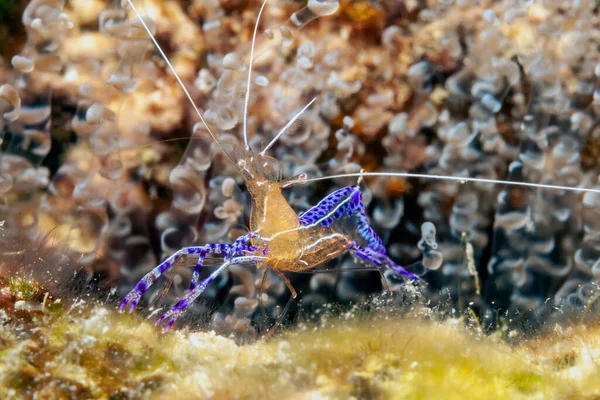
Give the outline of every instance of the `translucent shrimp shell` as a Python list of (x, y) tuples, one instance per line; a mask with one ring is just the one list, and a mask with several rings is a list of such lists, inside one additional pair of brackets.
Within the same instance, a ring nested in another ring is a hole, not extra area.
[(345, 235), (335, 232), (330, 227), (323, 227), (317, 224), (305, 226), (300, 224), (299, 217), (286, 200), (282, 191), (285, 182), (281, 180), (282, 174), (282, 169), (280, 164), (276, 159), (249, 151), (242, 154), (238, 151), (237, 157), (239, 166), (249, 192), (252, 198), (252, 203), (249, 226), (250, 230), (270, 239), (268, 246), (267, 260), (258, 267), (269, 267), (284, 271), (301, 271), (314, 267), (338, 256), (348, 248), (350, 241)]

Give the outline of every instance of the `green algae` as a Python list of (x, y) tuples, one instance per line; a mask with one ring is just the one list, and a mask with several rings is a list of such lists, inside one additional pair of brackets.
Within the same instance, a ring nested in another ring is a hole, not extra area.
[[(596, 327), (584, 326), (558, 329), (550, 334), (510, 344), (496, 336), (483, 336), (479, 330), (467, 328), (462, 320), (437, 321), (424, 317), (401, 317), (397, 316), (336, 319), (329, 316), (327, 324), (292, 329), (270, 340), (239, 345), (233, 340), (210, 332), (176, 331), (163, 334), (153, 324), (135, 315), (121, 314), (112, 307), (75, 301), (69, 306), (40, 294), (45, 292), (30, 282), (4, 281), (0, 293), (10, 293), (12, 305), (4, 301), (0, 310), (3, 320), (0, 331), (0, 398), (54, 398), (117, 399), (126, 398), (157, 399), (175, 396), (188, 399), (275, 398), (390, 399), (467, 398), (471, 399), (586, 398), (600, 395), (600, 385), (596, 379), (599, 369), (594, 360), (600, 359), (600, 333)], [(32, 302), (47, 302), (43, 311), (36, 307), (16, 313), (10, 308), (26, 297)]]
[(35, 298), (40, 296), (42, 292), (40, 288), (30, 280), (25, 279), (17, 277), (13, 277), (8, 279), (8, 288), (10, 293), (14, 296), (16, 296), (25, 301), (31, 300), (35, 300)]

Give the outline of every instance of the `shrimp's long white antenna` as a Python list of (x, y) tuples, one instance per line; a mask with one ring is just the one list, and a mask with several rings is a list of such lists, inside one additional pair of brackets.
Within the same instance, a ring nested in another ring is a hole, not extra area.
[(265, 154), (276, 142), (295, 121), (315, 102), (317, 98), (315, 97), (299, 112), (296, 114), (294, 116), (279, 132), (274, 138), (264, 149), (264, 150), (260, 153), (263, 157)]
[(482, 178), (462, 177), (458, 176), (436, 175), (412, 173), (394, 172), (362, 172), (358, 173), (354, 173), (340, 174), (327, 176), (302, 179), (300, 183), (319, 181), (323, 180), (347, 177), (367, 177), (371, 176), (394, 177), (421, 178), (465, 182), (475, 182), (484, 183), (501, 184), (548, 189), (573, 191), (578, 192), (589, 192), (600, 193), (600, 189), (585, 188), (545, 184), (502, 180)]
[(126, 0), (140, 21), (155, 46), (159, 52), (174, 75), (201, 121), (204, 125), (221, 150), (234, 165), (237, 165), (228, 153), (223, 147), (204, 119), (194, 102), (189, 92), (173, 66), (160, 46), (146, 23), (131, 0)]
[(247, 120), (248, 112), (249, 100), (251, 85), (251, 77), (253, 62), (254, 52), (256, 39), (260, 18), (264, 8), (268, 0), (264, 0), (258, 14), (255, 25), (252, 39), (250, 56), (248, 72), (247, 84), (245, 100), (244, 108), (243, 125), (243, 134), (245, 146), (246, 151), (251, 149), (248, 142), (247, 127)]

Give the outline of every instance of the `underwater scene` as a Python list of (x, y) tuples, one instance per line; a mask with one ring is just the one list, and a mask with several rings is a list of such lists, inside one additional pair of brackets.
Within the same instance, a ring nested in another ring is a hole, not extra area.
[(589, 0), (0, 0), (0, 399), (600, 399), (600, 2)]

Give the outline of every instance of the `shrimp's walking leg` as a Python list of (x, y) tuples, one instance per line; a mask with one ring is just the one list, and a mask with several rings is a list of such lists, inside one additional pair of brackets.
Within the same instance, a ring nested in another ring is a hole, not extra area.
[(165, 331), (171, 328), (177, 319), (185, 309), (187, 307), (194, 302), (197, 297), (204, 291), (211, 282), (213, 282), (218, 275), (231, 265), (244, 263), (248, 262), (253, 263), (263, 262), (267, 258), (256, 256), (242, 256), (240, 257), (226, 257), (225, 262), (200, 283), (191, 291), (189, 292), (182, 298), (167, 312), (160, 317), (157, 321), (157, 325), (169, 318), (163, 330)]
[(391, 288), (390, 287), (386, 278), (385, 279), (384, 271), (382, 266), (377, 266), (377, 271), (379, 272), (384, 290), (387, 292), (392, 292)]
[(264, 291), (264, 285), (265, 287), (268, 271), (266, 267), (264, 273), (265, 274), (263, 274), (259, 288), (258, 297), (258, 301), (261, 308), (261, 312), (264, 319), (266, 316), (266, 311), (263, 300), (262, 296)]
[(266, 339), (271, 336), (282, 322), (287, 313), (288, 310), (291, 304), (297, 296), (297, 294), (291, 283), (283, 273), (276, 269), (272, 269), (284, 282), (287, 287), (290, 291), (291, 295), (289, 299), (277, 320), (273, 326), (269, 330), (265, 336)]
[(389, 258), (385, 252), (378, 252), (371, 249), (362, 247), (353, 242), (349, 248), (349, 250), (359, 258), (377, 266), (382, 276), (382, 278), (386, 283), (381, 266), (388, 266), (399, 275), (407, 277), (413, 280), (420, 280), (419, 277), (409, 272)]
[(368, 245), (363, 248), (354, 243), (349, 248), (360, 258), (377, 266), (381, 274), (383, 274), (381, 267), (385, 266), (389, 267), (397, 273), (415, 280), (419, 280), (418, 277), (410, 273), (403, 268), (392, 261), (388, 256), (381, 240), (369, 224), (361, 192), (359, 186), (355, 185), (342, 188), (330, 194), (315, 206), (304, 213), (300, 217), (300, 223), (303, 225), (320, 225), (326, 227), (332, 225), (334, 221), (338, 220), (346, 216), (351, 218), (355, 218), (357, 225), (357, 233)]
[(199, 246), (195, 247), (188, 247), (180, 249), (161, 263), (150, 272), (144, 276), (128, 294), (120, 304), (120, 309), (122, 310), (129, 304), (131, 311), (135, 308), (141, 297), (147, 290), (159, 277), (176, 263), (179, 259), (185, 255), (194, 254), (201, 254), (202, 260), (204, 257), (202, 253), (206, 251), (204, 246)]
[(120, 308), (122, 310), (129, 304), (131, 310), (136, 307), (141, 297), (158, 278), (176, 263), (183, 255), (198, 254), (199, 258), (193, 273), (192, 281), (189, 288), (193, 290), (197, 284), (204, 259), (207, 254), (223, 254), (227, 257), (232, 257), (257, 250), (257, 246), (252, 246), (247, 243), (252, 239), (256, 238), (267, 241), (255, 233), (252, 232), (239, 238), (233, 244), (209, 244), (202, 246), (188, 247), (181, 249), (168, 258), (143, 277), (122, 301)]
[(246, 252), (254, 252), (258, 247), (249, 245), (250, 240), (256, 238), (264, 242), (268, 241), (254, 232), (249, 232), (249, 233), (238, 238), (236, 241), (229, 245), (217, 244), (210, 244), (203, 247), (207, 250), (200, 253), (197, 263), (193, 272), (189, 290), (193, 291), (200, 279), (200, 274), (206, 254), (216, 253), (217, 254), (224, 254), (227, 256), (241, 255)]

